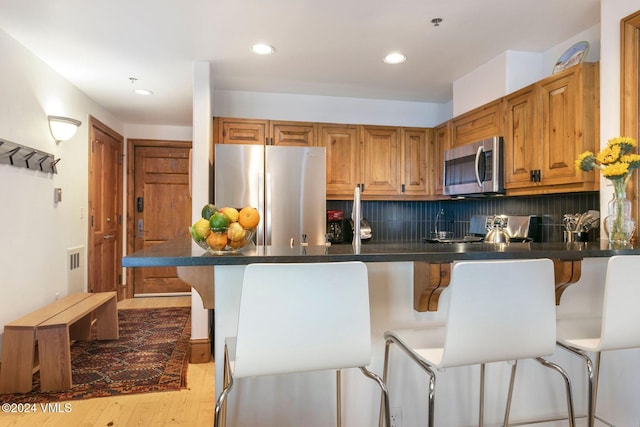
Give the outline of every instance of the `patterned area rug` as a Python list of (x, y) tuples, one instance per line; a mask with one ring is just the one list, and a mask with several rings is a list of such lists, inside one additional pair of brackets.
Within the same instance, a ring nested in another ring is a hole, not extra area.
[(16, 403), (38, 403), (140, 393), (176, 390), (186, 387), (186, 376), (190, 335), (190, 307), (174, 307), (158, 309), (133, 309), (119, 310), (119, 339), (107, 341), (77, 341), (72, 344), (72, 389), (67, 391), (39, 393), (39, 373), (34, 374), (34, 389), (29, 393), (0, 395), (0, 401)]

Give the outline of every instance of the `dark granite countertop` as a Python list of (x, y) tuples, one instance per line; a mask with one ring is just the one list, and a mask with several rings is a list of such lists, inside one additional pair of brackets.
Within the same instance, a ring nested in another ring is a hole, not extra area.
[(549, 258), (565, 260), (578, 260), (591, 257), (606, 257), (622, 254), (633, 254), (640, 255), (640, 249), (631, 247), (610, 248), (607, 241), (584, 243), (520, 243), (498, 244), (472, 243), (363, 243), (357, 252), (351, 245), (315, 246), (302, 247), (270, 246), (248, 247), (240, 252), (221, 255), (208, 254), (186, 237), (168, 241), (123, 257), (122, 267), (196, 266), (209, 265), (244, 265), (260, 262), (270, 263), (283, 262), (330, 262), (359, 260), (365, 262), (396, 262), (419, 261), (446, 262), (457, 260), (522, 259), (541, 258)]

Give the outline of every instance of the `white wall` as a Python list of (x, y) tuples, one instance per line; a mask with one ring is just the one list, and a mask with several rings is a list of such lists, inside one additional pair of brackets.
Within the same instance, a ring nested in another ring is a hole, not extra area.
[(166, 126), (152, 125), (126, 124), (124, 126), (124, 131), (127, 139), (152, 139), (159, 140), (182, 141), (192, 141), (192, 127), (188, 126)]
[[(426, 127), (432, 127), (451, 118), (451, 103), (441, 104), (337, 97), (236, 91), (215, 90), (213, 106), (213, 115), (219, 117), (233, 117), (280, 120), (308, 121), (334, 123), (383, 125)], [(215, 75), (211, 78), (215, 83)]]
[(578, 41), (587, 40), (591, 45), (585, 61), (594, 62), (600, 60), (600, 25), (596, 25), (543, 52), (532, 52), (510, 51), (504, 52), (453, 83), (453, 116), (457, 116), (526, 86), (531, 83), (551, 75), (554, 65), (563, 52)]
[[(620, 20), (640, 9), (640, 5), (635, 2), (631, 2), (624, 0), (602, 0), (601, 9), (601, 51), (600, 74), (600, 127), (601, 147), (606, 146), (607, 140), (620, 135), (620, 100)], [(607, 212), (607, 203), (612, 196), (613, 190), (608, 180), (601, 178), (600, 195), (601, 212)], [(600, 233), (604, 233), (603, 226)]]
[[(0, 138), (50, 153), (62, 160), (57, 164), (58, 174), (48, 174), (0, 163), (0, 198), (2, 205), (0, 212), (0, 272), (0, 328), (10, 321), (67, 293), (66, 248), (87, 244), (88, 162), (88, 116), (92, 115), (117, 131), (122, 132), (122, 123), (61, 77), (0, 29), (0, 57), (2, 61), (2, 76), (0, 83)], [(56, 144), (49, 133), (47, 118), (48, 113), (67, 116), (83, 121), (73, 139)], [(53, 192), (55, 187), (63, 188), (62, 202), (54, 205)]]

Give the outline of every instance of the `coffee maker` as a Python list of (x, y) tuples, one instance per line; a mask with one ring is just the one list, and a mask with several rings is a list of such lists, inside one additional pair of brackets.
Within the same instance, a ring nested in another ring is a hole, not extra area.
[(344, 216), (343, 211), (339, 210), (327, 210), (327, 231), (329, 242), (334, 243), (344, 243)]

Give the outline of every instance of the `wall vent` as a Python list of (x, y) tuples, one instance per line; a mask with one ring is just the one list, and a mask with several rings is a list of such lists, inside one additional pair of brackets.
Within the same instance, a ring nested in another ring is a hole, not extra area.
[(67, 249), (67, 260), (68, 294), (75, 292), (81, 292), (85, 291), (84, 281), (85, 271), (84, 265), (85, 259), (85, 246), (77, 246)]

